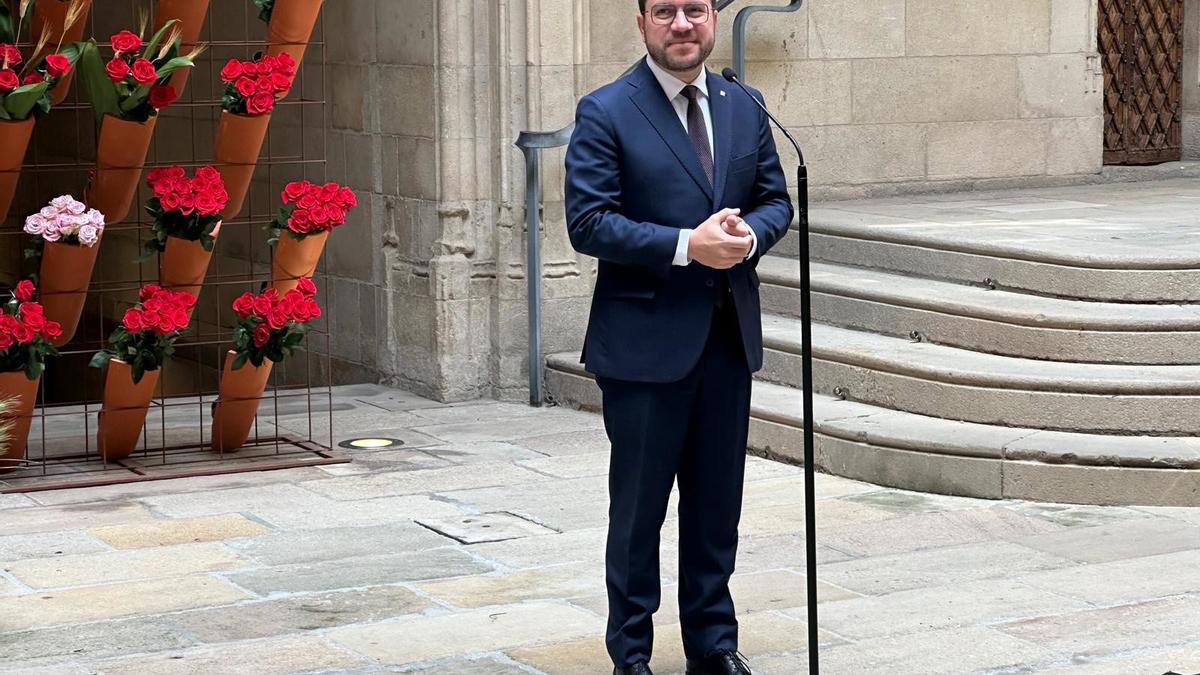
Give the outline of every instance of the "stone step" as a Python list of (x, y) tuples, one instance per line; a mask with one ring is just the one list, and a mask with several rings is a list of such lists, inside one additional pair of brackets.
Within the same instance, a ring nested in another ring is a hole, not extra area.
[[(1200, 366), (1091, 364), (1044, 361), (981, 353), (819, 324), (813, 325), (814, 391), (913, 413), (978, 423), (1069, 431), (1166, 435), (1200, 435)], [(764, 367), (759, 378), (798, 387), (801, 373), (800, 321), (777, 315), (763, 315)]]
[[(834, 264), (816, 262), (811, 265), (814, 321), (908, 338), (915, 330), (922, 340), (977, 351), (1036, 359), (1101, 363), (1149, 364), (1200, 364), (1200, 305), (1112, 303), (1046, 297)], [(757, 266), (764, 312), (797, 317), (800, 309), (799, 270), (796, 260), (768, 254)]]
[[(1102, 301), (1192, 303), (1200, 302), (1200, 250), (1172, 251), (1163, 246), (1162, 257), (1150, 257), (1113, 247), (1109, 250), (1087, 246), (1079, 240), (1077, 249), (1049, 250), (997, 240), (965, 240), (941, 228), (928, 233), (917, 227), (882, 228), (874, 219), (866, 224), (853, 219), (813, 218), (810, 237), (811, 255), (814, 260), (1016, 290), (1050, 296)], [(770, 252), (779, 256), (796, 257), (798, 250), (798, 230), (792, 229)]]
[[(1200, 505), (1200, 438), (1131, 436), (1073, 433), (952, 421), (814, 394), (815, 458), (818, 470), (868, 482), (917, 491), (985, 498), (1027, 499), (1082, 504)], [(753, 393), (749, 448), (764, 455), (799, 463), (803, 457), (801, 391), (790, 387), (756, 380)], [(578, 353), (554, 354), (547, 359), (546, 383), (554, 402), (598, 411), (602, 398), (592, 378), (578, 362)]]

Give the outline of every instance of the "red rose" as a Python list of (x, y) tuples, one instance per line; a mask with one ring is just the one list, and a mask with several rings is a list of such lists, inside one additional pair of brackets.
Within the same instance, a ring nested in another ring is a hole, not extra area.
[(139, 291), (139, 300), (146, 301), (160, 294), (163, 290), (161, 286), (154, 284), (147, 284)]
[(196, 196), (196, 208), (200, 215), (207, 216), (215, 215), (222, 210), (221, 206), (217, 201), (215, 195), (211, 192), (202, 192)]
[(280, 307), (276, 307), (268, 314), (267, 323), (271, 329), (276, 330), (284, 328), (287, 323), (287, 315)]
[(357, 206), (357, 199), (354, 191), (347, 187), (342, 187), (339, 191), (334, 201), (344, 210), (347, 210), (356, 206)]
[(262, 93), (273, 94), (275, 90), (274, 86), (269, 76), (262, 76), (255, 81), (256, 93)]
[(13, 292), (14, 295), (20, 303), (24, 303), (32, 301), (36, 291), (35, 286), (28, 280), (22, 280), (17, 285)]
[(256, 93), (247, 100), (247, 110), (250, 115), (260, 115), (269, 112), (273, 109), (275, 102), (274, 97), (272, 93)]
[(22, 317), (29, 316), (44, 316), (44, 309), (41, 304), (33, 302), (29, 302), (21, 304), (20, 311)]
[(135, 308), (131, 308), (125, 312), (122, 320), (122, 324), (129, 332), (134, 333), (142, 331), (146, 326), (143, 318), (143, 314), (141, 310)]
[(45, 79), (39, 72), (30, 72), (22, 79), (21, 84), (26, 85), (38, 84), (45, 81)]
[(62, 333), (61, 323), (53, 321), (47, 321), (42, 330), (42, 335), (46, 338), (52, 340), (61, 337)]
[(20, 85), (20, 80), (17, 74), (11, 70), (0, 70), (0, 93), (6, 93), (15, 89)]
[(320, 205), (321, 203), (317, 195), (311, 190), (310, 190), (296, 201), (297, 206), (302, 209), (309, 210), (313, 209)]
[(283, 193), (283, 202), (287, 204), (295, 201), (305, 194), (307, 190), (306, 183), (302, 181), (295, 181), (286, 184)]
[(315, 300), (311, 299), (308, 302), (308, 310), (310, 315), (313, 319), (318, 318), (322, 315), (321, 309)]
[(220, 72), (220, 76), (223, 82), (230, 83), (235, 82), (243, 74), (244, 70), (241, 62), (236, 59), (230, 59)]
[(133, 62), (132, 71), (135, 81), (144, 86), (152, 85), (158, 78), (157, 72), (153, 64), (148, 59), (140, 58)]
[(165, 211), (170, 211), (174, 212), (179, 210), (180, 206), (180, 202), (179, 195), (174, 192), (169, 192), (160, 196), (160, 204)]
[(248, 98), (254, 94), (256, 90), (255, 81), (248, 77), (242, 77), (237, 80), (234, 86), (239, 95), (240, 95), (244, 98)]
[(24, 324), (18, 324), (13, 327), (12, 332), (13, 337), (18, 344), (27, 344), (33, 341), (37, 335), (37, 331)]
[(178, 212), (186, 216), (192, 215), (196, 211), (195, 196), (189, 193), (185, 193), (179, 195), (179, 205)]
[(289, 229), (299, 234), (306, 234), (310, 232), (312, 228), (312, 223), (306, 211), (298, 210), (288, 219), (287, 224)]
[[(275, 93), (282, 93), (288, 91), (291, 87), (291, 79), (290, 77), (279, 72), (274, 72), (269, 76), (269, 80)], [(267, 77), (262, 81), (268, 81)]]
[(206, 186), (214, 186), (219, 184), (223, 185), (223, 181), (219, 172), (211, 166), (203, 166), (196, 169), (195, 180)]
[(290, 76), (295, 74), (296, 64), (295, 60), (290, 54), (282, 53), (276, 56), (276, 70), (286, 75)]
[(252, 293), (245, 293), (234, 300), (233, 307), (234, 311), (242, 318), (247, 318), (253, 313), (254, 297)]
[(110, 42), (115, 52), (122, 53), (127, 53), (134, 52), (142, 47), (143, 43), (140, 37), (126, 29), (110, 37)]
[(10, 44), (0, 45), (0, 58), (5, 66), (12, 68), (19, 65), (23, 62), (23, 58), (18, 48)]
[(273, 303), (271, 299), (263, 295), (253, 297), (252, 307), (254, 315), (265, 318), (269, 315), (273, 307)]
[(26, 308), (22, 308), (21, 315), (22, 323), (35, 331), (41, 331), (44, 327), (46, 323), (46, 319), (44, 315), (40, 310), (38, 305), (39, 311), (33, 312), (26, 311)]
[(256, 326), (253, 335), (253, 341), (256, 348), (262, 348), (268, 343), (271, 337), (271, 332), (266, 323), (261, 323)]
[(253, 64), (256, 73), (260, 76), (269, 76), (276, 68), (276, 63), (274, 59), (269, 59), (264, 57), (264, 58)]
[(156, 109), (160, 110), (168, 106), (176, 100), (178, 95), (173, 86), (169, 84), (163, 85), (155, 85), (150, 88), (148, 98), (150, 105)]
[(310, 297), (316, 294), (317, 289), (311, 278), (303, 277), (298, 280), (298, 284), (297, 288), (305, 297)]
[(45, 58), (45, 64), (48, 74), (52, 77), (59, 78), (68, 73), (71, 68), (71, 63), (68, 57), (62, 54), (51, 54)]
[(106, 67), (106, 73), (113, 82), (119, 83), (125, 80), (131, 72), (129, 65), (122, 58), (118, 57), (109, 61)]

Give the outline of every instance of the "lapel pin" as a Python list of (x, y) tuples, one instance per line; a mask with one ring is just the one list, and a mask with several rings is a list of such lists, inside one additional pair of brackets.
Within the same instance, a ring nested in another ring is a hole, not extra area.
[(726, 96), (726, 92), (724, 90), (720, 90), (719, 92), (720, 96)]

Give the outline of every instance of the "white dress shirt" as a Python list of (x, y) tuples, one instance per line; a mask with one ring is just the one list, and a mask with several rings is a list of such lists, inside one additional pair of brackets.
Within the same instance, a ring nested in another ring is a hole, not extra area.
[[(703, 69), (693, 82), (685, 83), (666, 71), (651, 58), (647, 57), (647, 63), (674, 109), (685, 131), (688, 129), (687, 114), (689, 101), (682, 92), (690, 83), (699, 90), (697, 100), (705, 122), (710, 153), (715, 153), (713, 127), (707, 82), (707, 68)], [(673, 266), (687, 266), (691, 261), (687, 256), (688, 245), (692, 231), (686, 228), (680, 230), (676, 253), (673, 260)], [(751, 229), (752, 246), (747, 258), (753, 256), (757, 246), (757, 239)]]

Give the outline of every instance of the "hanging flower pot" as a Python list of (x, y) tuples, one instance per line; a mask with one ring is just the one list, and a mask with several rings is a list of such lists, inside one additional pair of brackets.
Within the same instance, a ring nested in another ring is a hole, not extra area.
[(189, 313), (196, 303), (194, 296), (148, 284), (140, 290), (140, 304), (126, 311), (120, 324), (109, 339), (109, 346), (91, 359), (91, 367), (108, 367), (97, 435), (98, 450), (105, 460), (114, 461), (126, 458), (136, 449), (163, 364), (174, 351), (174, 343), (188, 326)]
[(172, 237), (167, 238), (166, 249), (161, 257), (160, 282), (163, 287), (188, 293), (198, 299), (212, 256), (212, 250), (206, 250), (201, 242)]
[(180, 40), (176, 33), (171, 32), (178, 24), (178, 20), (169, 20), (145, 43), (139, 35), (125, 30), (111, 36), (110, 41), (114, 56), (106, 59), (94, 39), (78, 44), (81, 77), (87, 89), (91, 105), (101, 123), (96, 171), (86, 193), (86, 202), (101, 211), (110, 225), (121, 222), (127, 217), (152, 137), (158, 113), (177, 99), (177, 92), (168, 82), (176, 71), (191, 67), (198, 49), (185, 56), (177, 56)]
[(222, 214), (223, 219), (232, 219), (241, 211), (253, 176), (270, 120), (270, 113), (252, 116), (222, 111), (214, 147), (214, 160), (229, 193), (229, 200)]
[(101, 125), (100, 138), (97, 154), (97, 165), (93, 179), (87, 189), (84, 202), (100, 211), (109, 225), (121, 222), (127, 217), (137, 189), (157, 118), (153, 116), (144, 122), (137, 122), (106, 114)]
[[(31, 26), (32, 41), (35, 45), (44, 44), (56, 50), (63, 46), (81, 40), (86, 24), (92, 0), (40, 0), (34, 4)], [(68, 71), (50, 93), (52, 105), (59, 105), (66, 97), (70, 88), (72, 73)], [(42, 42), (44, 35), (46, 42)]]
[(273, 259), (271, 285), (281, 294), (296, 287), (298, 279), (313, 276), (329, 236), (329, 231), (306, 236), (300, 240), (284, 234), (277, 243)]
[(146, 371), (140, 380), (134, 383), (131, 365), (116, 359), (109, 359), (102, 406), (98, 419), (97, 446), (101, 457), (107, 461), (118, 461), (128, 458), (135, 450), (141, 437), (150, 403), (154, 395), (159, 376), (159, 369)]
[(161, 253), (160, 282), (163, 286), (188, 293), (198, 299), (221, 225), (220, 213), (227, 203), (228, 196), (219, 172), (210, 166), (198, 167), (193, 178), (189, 178), (182, 167), (172, 166), (153, 170), (147, 173), (146, 183), (155, 193), (146, 203), (146, 211), (153, 219), (153, 238), (145, 243), (146, 254), (141, 260), (147, 260), (157, 253)]
[(6, 218), (14, 196), (27, 148), (36, 119), (31, 116), (21, 121), (0, 121), (0, 222)]
[(3, 419), (11, 427), (7, 446), (0, 444), (0, 451), (7, 447), (0, 456), (0, 470), (13, 468), (18, 465), (9, 460), (23, 460), (38, 387), (46, 358), (58, 354), (49, 341), (62, 332), (58, 324), (45, 318), (43, 307), (33, 300), (38, 290), (27, 279), (18, 283), (11, 298), (0, 306), (0, 398), (10, 399), (11, 410), (3, 414)]
[(272, 286), (282, 293), (295, 287), (297, 278), (313, 276), (330, 232), (345, 223), (347, 212), (358, 204), (352, 189), (333, 183), (318, 185), (305, 181), (295, 181), (286, 185), (281, 196), (284, 205), (268, 228), (270, 235), (269, 243), (275, 246), (272, 268)]
[(301, 63), (322, 6), (323, 0), (265, 0), (255, 0), (263, 8), (260, 17), (268, 20), (267, 45), (267, 54), (272, 56), (285, 53), (292, 57), (297, 66)]
[(274, 363), (266, 359), (259, 367), (244, 362), (239, 369), (232, 368), (238, 353), (231, 351), (227, 353), (219, 388), (219, 395), (213, 409), (212, 434), (212, 450), (219, 452), (227, 452), (237, 450), (245, 444), (253, 427), (259, 405)]
[(0, 426), (10, 426), (7, 441), (0, 441), (0, 474), (20, 467), (26, 456), (27, 441), (33, 415), (40, 376), (30, 379), (24, 371), (16, 372), (0, 372), (0, 399), (8, 400), (9, 410), (0, 414)]
[(218, 401), (214, 405), (212, 433), (212, 447), (215, 452), (233, 451), (244, 445), (253, 426), (259, 404), (273, 364), (281, 363), (297, 349), (310, 329), (310, 322), (322, 315), (315, 298), (316, 288), (309, 277), (297, 280), (297, 288), (286, 293), (269, 288), (258, 294), (245, 293), (232, 304), (238, 316), (233, 338), (234, 348), (227, 355), (220, 385)]
[[(181, 48), (195, 47), (208, 14), (210, 0), (157, 0), (155, 11), (155, 31), (171, 20), (178, 20), (181, 33)], [(177, 94), (182, 94), (188, 79), (190, 69), (184, 68), (175, 72), (169, 82)]]
[(42, 286), (42, 301), (46, 317), (62, 325), (62, 334), (49, 341), (53, 346), (60, 347), (70, 341), (76, 332), (95, 263), (104, 226), (103, 216), (97, 209), (86, 210), (84, 205), (67, 194), (53, 199), (51, 203), (26, 219), (24, 232), (42, 238), (43, 249), (39, 275)]

